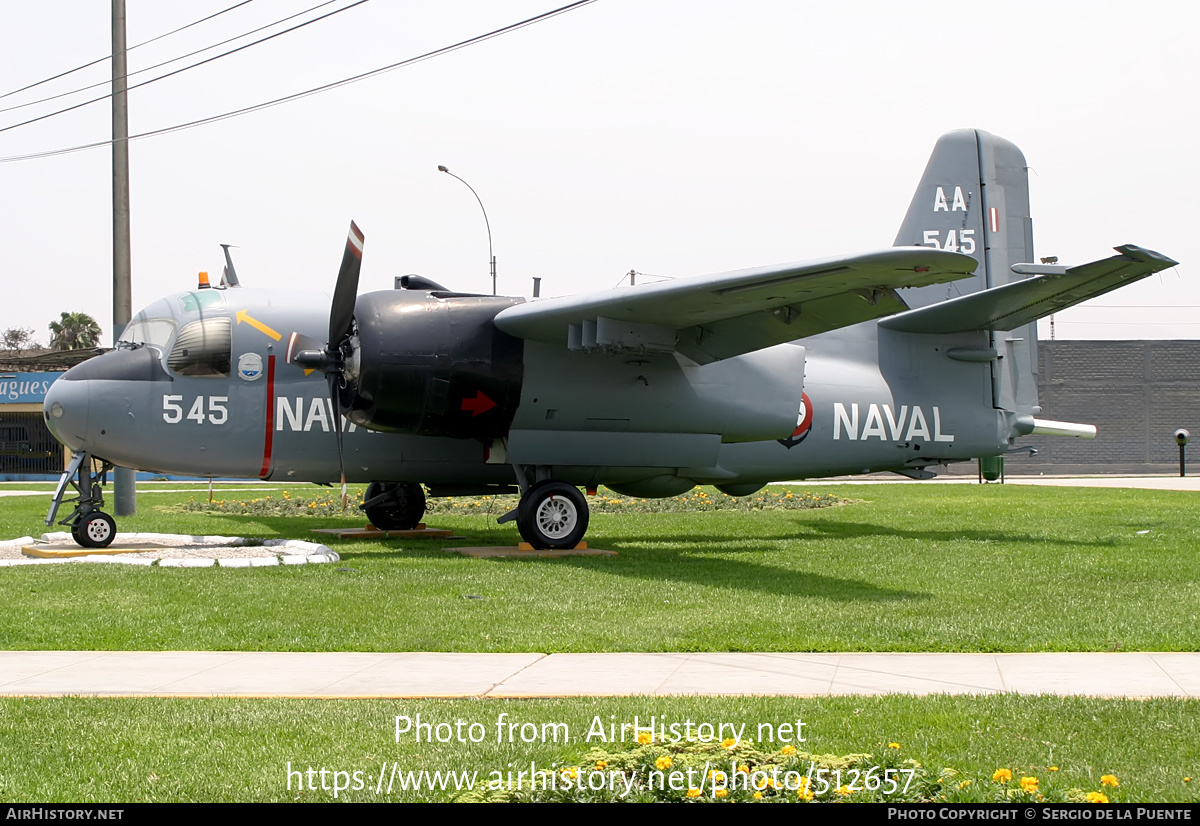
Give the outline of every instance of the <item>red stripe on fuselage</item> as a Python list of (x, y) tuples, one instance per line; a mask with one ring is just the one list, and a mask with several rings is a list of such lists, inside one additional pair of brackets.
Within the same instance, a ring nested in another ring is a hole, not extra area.
[(275, 404), (274, 403), (275, 355), (268, 355), (267, 376), (264, 452), (262, 466), (259, 476), (265, 479), (270, 469), (273, 441)]

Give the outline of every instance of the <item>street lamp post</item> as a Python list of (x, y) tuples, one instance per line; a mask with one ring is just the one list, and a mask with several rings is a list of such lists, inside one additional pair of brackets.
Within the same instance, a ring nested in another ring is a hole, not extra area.
[(482, 201), (475, 190), (465, 180), (451, 172), (445, 165), (439, 165), (438, 170), (455, 178), (461, 182), (472, 192), (480, 206), (484, 218), (488, 236), (489, 250), (490, 268), (493, 290), (493, 296), (497, 295), (496, 259), (493, 253), (492, 238), (488, 217)]

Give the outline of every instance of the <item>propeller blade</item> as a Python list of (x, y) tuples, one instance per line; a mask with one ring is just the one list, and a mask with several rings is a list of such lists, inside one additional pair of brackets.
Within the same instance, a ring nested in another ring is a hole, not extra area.
[(334, 352), (350, 331), (358, 287), (359, 276), (361, 268), (364, 236), (352, 220), (348, 234), (347, 242), (339, 273), (331, 307), (329, 333), (327, 347)]
[(333, 424), (335, 433), (339, 466), (339, 470), (342, 492), (342, 511), (347, 508), (346, 479), (344, 461), (344, 451), (342, 417), (342, 410), (338, 390), (339, 376), (337, 372), (332, 371), (327, 374), (328, 384), (334, 416)]

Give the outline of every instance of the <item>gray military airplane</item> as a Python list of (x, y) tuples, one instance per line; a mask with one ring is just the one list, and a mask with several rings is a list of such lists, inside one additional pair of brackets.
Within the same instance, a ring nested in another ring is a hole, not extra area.
[(602, 486), (637, 497), (667, 497), (707, 483), (732, 496), (746, 496), (773, 480), (891, 471), (917, 479), (933, 477), (932, 466), (1010, 453), (1027, 434), (1095, 436), (1092, 426), (1043, 420), (1037, 398), (1036, 320), (1176, 264), (1160, 254), (1126, 244), (1115, 256), (1078, 266), (1035, 264), (1025, 158), (1015, 145), (985, 132), (961, 129), (939, 139), (891, 249), (536, 301), (457, 293), (420, 276), (402, 276), (394, 290), (356, 295), (364, 237), (353, 224), (333, 296), (240, 287), (227, 250), (227, 288), (195, 289), (157, 301), (133, 317), (115, 349), (68, 370), (45, 395), (45, 418), (56, 437), (76, 453), (60, 483), (46, 523), (51, 525), (70, 487), (78, 493), (67, 523), (82, 546), (105, 547), (115, 536), (114, 520), (102, 510), (101, 483), (112, 466), (188, 475), (316, 482), (370, 482), (362, 508), (379, 528), (411, 528), (425, 513), (425, 497), (520, 492), (519, 506), (504, 516), (536, 548), (570, 548), (581, 542), (588, 524), (588, 502), (578, 488)]

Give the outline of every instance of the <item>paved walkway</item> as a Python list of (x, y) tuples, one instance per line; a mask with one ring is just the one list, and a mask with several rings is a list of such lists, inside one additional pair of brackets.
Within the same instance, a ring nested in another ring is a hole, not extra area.
[[(1025, 476), (1007, 475), (1005, 484), (1016, 485), (1113, 488), (1159, 490), (1200, 491), (1200, 476), (1053, 476), (1041, 475)], [(959, 475), (943, 475), (931, 480), (916, 480), (906, 479), (895, 474), (881, 474), (869, 476), (814, 480), (803, 480), (780, 483), (801, 486), (903, 484), (912, 485), (979, 484), (977, 476)]]
[(1139, 476), (1129, 477), (1113, 476), (1073, 477), (1031, 476), (1007, 477), (1006, 483), (1020, 485), (1065, 486), (1076, 487), (1129, 488), (1159, 490), (1200, 491), (1200, 476), (1181, 477), (1177, 476)]
[(0, 696), (107, 696), (416, 698), (481, 697), (510, 698), (581, 696), (763, 695), (988, 694), (1003, 693), (1138, 697), (1200, 698), (1200, 653), (941, 654), (937, 653), (775, 654), (630, 654), (566, 654), (127, 652), (0, 651)]

